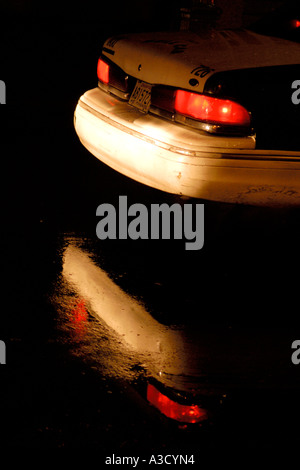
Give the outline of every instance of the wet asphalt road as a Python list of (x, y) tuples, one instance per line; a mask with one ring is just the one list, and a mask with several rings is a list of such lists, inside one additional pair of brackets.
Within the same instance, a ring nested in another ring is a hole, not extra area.
[[(82, 147), (75, 134), (72, 121), (77, 99), (85, 90), (94, 86), (98, 45), (107, 32), (94, 28), (96, 20), (66, 21), (64, 15), (55, 30), (41, 16), (38, 21), (24, 14), (3, 33), (4, 59), (3, 78), (7, 86), (7, 104), (0, 117), (9, 124), (0, 145), (4, 168), (2, 190), (2, 224), (1, 237), (3, 273), (0, 339), (6, 342), (7, 364), (0, 367), (1, 393), (0, 407), (3, 448), (30, 449), (94, 449), (103, 460), (108, 455), (193, 454), (197, 462), (202, 454), (214, 449), (232, 452), (238, 447), (244, 449), (286, 449), (299, 444), (299, 403), (300, 367), (291, 363), (291, 343), (300, 336), (298, 314), (298, 291), (300, 216), (299, 209), (266, 209), (205, 202), (205, 246), (200, 252), (186, 252), (178, 241), (99, 241), (95, 234), (97, 206), (104, 201), (114, 203), (120, 194), (127, 195), (130, 201), (148, 204), (178, 201), (175, 197), (142, 186), (118, 174), (101, 164)], [(166, 325), (183, 325), (194, 333), (196, 341), (202, 341), (212, 369), (206, 372), (214, 379), (207, 384), (209, 420), (201, 425), (185, 427), (167, 419), (148, 404), (142, 392), (146, 371), (137, 354), (125, 353), (106, 326), (91, 316), (86, 330), (78, 332), (70, 322), (70, 301), (62, 279), (63, 252), (74, 241), (85, 248), (118, 285), (131, 296), (142, 301), (156, 319)], [(256, 379), (230, 389), (224, 369), (238, 377), (248, 370)]]

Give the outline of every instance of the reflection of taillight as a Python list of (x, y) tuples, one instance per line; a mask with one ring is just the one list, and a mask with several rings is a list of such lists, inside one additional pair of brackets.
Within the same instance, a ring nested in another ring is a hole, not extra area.
[(216, 98), (200, 94), (182, 90), (177, 90), (175, 100), (175, 110), (179, 113), (204, 122), (222, 124), (226, 125), (249, 126), (250, 124), (250, 116), (247, 110), (239, 104), (233, 101), (225, 99)]
[(106, 84), (110, 83), (109, 82), (109, 66), (104, 60), (100, 58), (98, 61), (97, 68), (97, 75), (99, 80)]
[(173, 419), (180, 422), (189, 423), (197, 423), (207, 418), (206, 411), (202, 409), (197, 405), (183, 405), (176, 402), (172, 400), (163, 394), (155, 388), (152, 384), (148, 384), (147, 391), (147, 400), (154, 406), (163, 414), (169, 418)]
[(85, 301), (84, 299), (79, 299), (75, 305), (71, 312), (71, 322), (74, 328), (75, 332), (78, 337), (80, 337), (84, 335), (86, 330), (88, 317), (88, 314)]

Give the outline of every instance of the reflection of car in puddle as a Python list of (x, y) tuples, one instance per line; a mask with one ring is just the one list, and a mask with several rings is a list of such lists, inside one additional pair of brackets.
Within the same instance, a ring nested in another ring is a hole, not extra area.
[(127, 294), (110, 279), (106, 272), (96, 265), (87, 253), (73, 245), (69, 245), (64, 252), (63, 265), (63, 274), (64, 278), (79, 297), (78, 302), (72, 306), (72, 316), (71, 320), (77, 332), (81, 336), (90, 311), (116, 333), (130, 353), (137, 353), (139, 358), (143, 358), (149, 376), (145, 393), (148, 401), (165, 415), (180, 422), (195, 423), (202, 421), (207, 417), (206, 411), (195, 400), (193, 381), (197, 377), (189, 377), (189, 362), (183, 338), (180, 331), (163, 325), (154, 319), (146, 310), (143, 305)]
[[(277, 333), (269, 328), (225, 328), (216, 326), (208, 327), (198, 321), (201, 314), (199, 306), (198, 318), (194, 313), (192, 325), (161, 324), (155, 317), (155, 312), (149, 313), (143, 304), (120, 288), (99, 265), (91, 251), (81, 248), (79, 242), (71, 241), (66, 246), (63, 256), (63, 278), (72, 293), (71, 298), (73, 302), (71, 310), (73, 326), (79, 335), (79, 343), (87, 341), (84, 329), (87, 322), (94, 322), (104, 327), (106, 331), (99, 342), (97, 338), (91, 341), (90, 347), (95, 355), (99, 355), (102, 362), (108, 362), (110, 367), (117, 371), (118, 376), (122, 377), (124, 371), (141, 369), (142, 384), (135, 382), (143, 396), (156, 408), (166, 416), (185, 423), (201, 423), (212, 414), (216, 413), (229, 402), (236, 392), (245, 404), (245, 396), (249, 393), (253, 402), (253, 392), (278, 392), (284, 388), (295, 387), (294, 378), (282, 359), (286, 351), (286, 337), (282, 329)], [(115, 350), (102, 338), (111, 334), (116, 346)], [(190, 312), (186, 311), (183, 316), (188, 318)], [(201, 308), (203, 317), (208, 314)], [(73, 304), (75, 296), (78, 302)]]

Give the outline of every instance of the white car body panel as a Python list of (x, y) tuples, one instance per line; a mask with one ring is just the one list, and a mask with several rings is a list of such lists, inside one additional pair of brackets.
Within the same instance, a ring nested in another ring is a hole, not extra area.
[[(202, 92), (206, 79), (217, 72), (247, 68), (294, 64), (297, 57), (296, 63), (300, 63), (300, 44), (277, 38), (264, 36), (248, 31), (212, 31), (201, 35), (196, 33), (184, 32), (171, 33), (167, 32), (157, 33), (134, 34), (114, 37), (107, 40), (104, 44), (102, 53), (110, 59), (128, 74), (148, 83), (166, 85)], [(199, 84), (196, 88), (189, 83), (191, 78), (197, 78)]]
[(300, 205), (300, 153), (296, 152), (259, 150), (255, 149), (254, 137), (224, 137), (212, 135), (190, 129), (158, 118), (149, 114), (145, 115), (134, 108), (99, 89), (95, 88), (86, 92), (80, 99), (75, 110), (75, 129), (83, 145), (97, 158), (114, 169), (137, 181), (163, 191), (190, 197), (233, 203), (242, 203), (260, 205)]

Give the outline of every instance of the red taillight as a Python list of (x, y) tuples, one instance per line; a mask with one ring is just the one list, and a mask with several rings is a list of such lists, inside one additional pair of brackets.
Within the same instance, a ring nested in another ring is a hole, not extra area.
[(197, 405), (183, 405), (176, 402), (170, 399), (155, 388), (152, 384), (148, 384), (147, 391), (147, 398), (150, 403), (154, 406), (163, 414), (169, 418), (173, 419), (180, 422), (189, 423), (197, 423), (207, 418), (206, 412)]
[(292, 20), (291, 25), (292, 23), (292, 28), (299, 28), (300, 26), (300, 20), (296, 19), (297, 20)]
[(97, 75), (99, 80), (106, 84), (110, 83), (109, 82), (109, 65), (104, 61), (100, 58), (98, 61), (97, 68)]
[(239, 104), (233, 101), (225, 99), (221, 99), (182, 90), (177, 90), (175, 98), (175, 110), (179, 113), (205, 122), (229, 125), (248, 126), (250, 125), (250, 116), (247, 110)]

